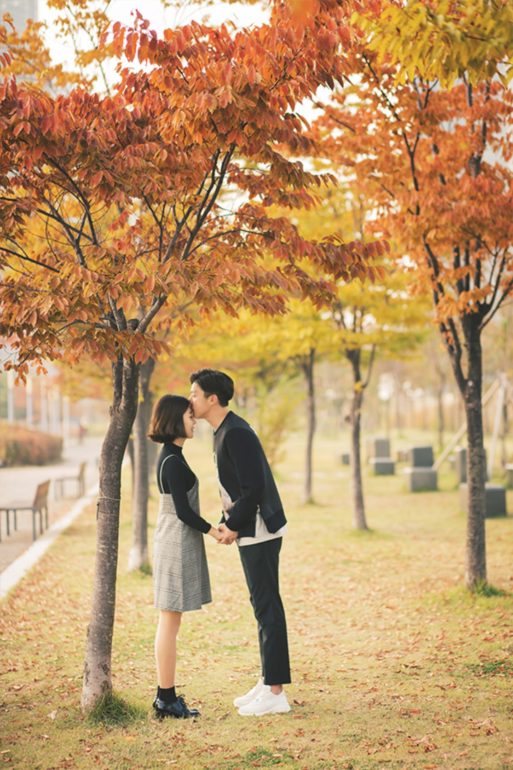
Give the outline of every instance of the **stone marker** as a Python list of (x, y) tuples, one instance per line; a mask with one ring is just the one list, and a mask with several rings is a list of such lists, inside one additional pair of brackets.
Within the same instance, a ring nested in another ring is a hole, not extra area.
[(422, 491), (437, 491), (437, 471), (430, 467), (411, 467), (404, 470), (407, 480), (409, 491), (413, 492)]
[[(504, 486), (487, 482), (485, 488), (485, 509), (487, 518), (507, 516), (506, 499), (506, 491)], [(466, 511), (468, 503), (468, 484), (460, 484), (460, 503), (463, 510)]]
[(410, 448), (410, 462), (412, 467), (417, 468), (432, 468), (434, 461), (433, 446), (418, 446)]
[(395, 475), (395, 463), (393, 459), (389, 457), (385, 458), (378, 457), (376, 458), (372, 458), (370, 462), (373, 468), (374, 475)]
[(388, 438), (374, 438), (371, 444), (372, 449), (371, 454), (371, 458), (390, 458), (390, 442)]
[(368, 461), (371, 465), (375, 475), (394, 475), (395, 471), (395, 462), (391, 456), (390, 443), (389, 439), (384, 437), (371, 439), (368, 443), (368, 453), (369, 451)]
[[(457, 479), (459, 484), (467, 483), (467, 451), (466, 447), (457, 447), (455, 451), (456, 469)], [(486, 479), (489, 480), (488, 470), (486, 473)], [(486, 461), (486, 450), (485, 452), (485, 463)]]
[(465, 447), (457, 447), (455, 451), (456, 468), (455, 466), (458, 482), (459, 484), (463, 484), (467, 482), (467, 465), (466, 463), (467, 451)]

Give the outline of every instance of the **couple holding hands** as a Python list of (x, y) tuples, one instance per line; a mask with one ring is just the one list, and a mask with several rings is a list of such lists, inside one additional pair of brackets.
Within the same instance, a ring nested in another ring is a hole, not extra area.
[[(176, 642), (183, 612), (199, 609), (212, 600), (203, 534), (208, 534), (224, 545), (237, 542), (251, 602), (257, 622), (261, 664), (261, 677), (251, 691), (233, 700), (241, 716), (258, 716), (269, 713), (287, 713), (290, 709), (283, 685), (291, 682), (285, 613), (279, 591), (279, 557), (286, 520), (277, 488), (265, 454), (256, 434), (247, 422), (229, 410), (228, 404), (234, 393), (234, 381), (222, 371), (203, 369), (191, 374), (190, 400), (180, 396), (167, 395), (160, 399), (153, 412), (149, 435), (152, 440), (163, 444), (157, 465), (157, 479), (160, 496), (160, 506), (155, 534), (154, 561), (155, 606), (160, 612), (155, 642), (158, 689), (153, 705), (158, 717), (192, 718), (200, 715), (175, 692)], [(217, 528), (201, 517), (199, 507), (198, 480), (183, 455), (184, 441), (193, 436), (196, 419), (206, 419), (214, 430), (214, 455), (216, 460), (223, 511), (222, 522)]]

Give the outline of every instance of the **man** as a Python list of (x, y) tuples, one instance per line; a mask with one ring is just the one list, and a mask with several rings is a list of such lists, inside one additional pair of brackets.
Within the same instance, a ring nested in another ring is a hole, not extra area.
[(291, 682), (285, 614), (279, 592), (279, 557), (286, 520), (277, 488), (264, 451), (256, 434), (247, 422), (229, 410), (228, 405), (234, 393), (233, 380), (223, 372), (203, 368), (190, 376), (191, 390), (190, 398), (195, 417), (206, 419), (214, 429), (214, 447), (223, 506), (223, 522), (219, 527), (222, 533), (222, 542), (228, 544), (237, 541), (240, 556), (258, 628), (262, 675), (256, 685), (246, 694), (233, 701), (241, 716), (258, 716), (269, 713), (283, 713), (291, 711), (282, 685)]

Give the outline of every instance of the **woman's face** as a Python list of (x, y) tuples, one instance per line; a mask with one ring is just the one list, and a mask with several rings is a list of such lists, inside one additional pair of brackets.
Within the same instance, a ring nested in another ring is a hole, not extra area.
[(194, 433), (196, 421), (191, 406), (185, 412), (183, 417), (185, 433), (186, 437), (190, 439), (194, 437)]

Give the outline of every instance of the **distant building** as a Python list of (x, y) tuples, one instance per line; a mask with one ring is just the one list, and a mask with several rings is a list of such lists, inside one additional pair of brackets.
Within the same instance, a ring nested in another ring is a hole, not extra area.
[(29, 19), (38, 20), (38, 0), (0, 0), (0, 22), (4, 13), (8, 13), (13, 17), (14, 23), (18, 31), (24, 30), (27, 20)]

